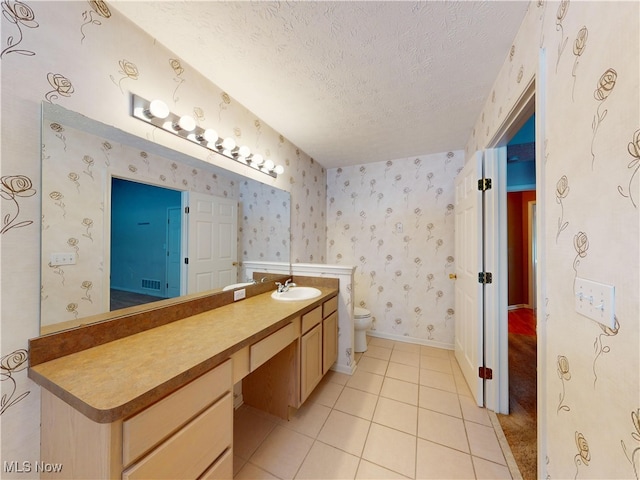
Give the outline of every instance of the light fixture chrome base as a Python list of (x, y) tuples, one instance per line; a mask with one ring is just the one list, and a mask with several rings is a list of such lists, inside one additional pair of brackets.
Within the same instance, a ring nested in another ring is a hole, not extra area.
[(251, 155), (248, 147), (237, 147), (234, 140), (230, 138), (223, 139), (218, 137), (217, 133), (211, 129), (205, 129), (195, 124), (194, 120), (188, 116), (180, 116), (171, 112), (164, 102), (157, 100), (149, 101), (135, 94), (132, 94), (131, 103), (131, 116), (155, 126), (207, 149), (277, 179), (278, 173), (283, 173), (283, 167), (274, 165), (270, 160), (264, 161), (262, 156), (258, 154)]

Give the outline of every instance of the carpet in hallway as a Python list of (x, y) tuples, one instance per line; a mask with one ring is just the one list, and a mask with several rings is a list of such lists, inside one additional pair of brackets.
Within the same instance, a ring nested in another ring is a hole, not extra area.
[[(509, 313), (509, 383), (510, 415), (497, 415), (501, 425), (524, 480), (533, 480), (537, 478), (537, 367), (537, 339), (535, 335), (535, 318), (532, 312), (520, 312), (516, 310)], [(512, 316), (517, 319), (512, 329)], [(512, 315), (512, 312), (518, 312), (517, 316)], [(510, 333), (514, 331), (527, 333)]]

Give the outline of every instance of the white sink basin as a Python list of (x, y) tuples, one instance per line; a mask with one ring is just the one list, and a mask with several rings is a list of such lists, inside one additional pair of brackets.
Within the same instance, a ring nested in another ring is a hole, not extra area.
[(321, 295), (321, 291), (319, 289), (312, 287), (297, 286), (295, 287), (290, 287), (288, 291), (280, 293), (276, 291), (271, 294), (272, 298), (282, 301), (294, 301), (307, 300), (312, 299)]
[(254, 282), (246, 282), (242, 283), (237, 283), (225, 286), (222, 290), (222, 291), (226, 291), (238, 288), (249, 286), (254, 284)]

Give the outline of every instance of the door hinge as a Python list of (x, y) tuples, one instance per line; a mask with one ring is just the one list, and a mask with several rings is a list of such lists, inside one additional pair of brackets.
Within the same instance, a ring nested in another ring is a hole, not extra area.
[(185, 214), (189, 214), (190, 213), (189, 210), (189, 206), (188, 206), (186, 207), (185, 208)]
[(185, 265), (186, 264), (189, 264), (189, 259), (187, 256), (184, 260)]
[(492, 179), (490, 178), (483, 178), (478, 180), (478, 190), (480, 191), (484, 191), (488, 190), (492, 188)]
[(492, 273), (490, 272), (479, 272), (478, 277), (478, 282), (484, 284), (491, 284), (492, 282)]
[(487, 367), (479, 367), (479, 377), (486, 380), (491, 380), (492, 378), (492, 369)]

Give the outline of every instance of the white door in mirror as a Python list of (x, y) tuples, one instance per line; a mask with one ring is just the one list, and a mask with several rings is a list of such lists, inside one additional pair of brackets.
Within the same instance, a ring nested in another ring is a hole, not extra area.
[(272, 298), (283, 301), (291, 301), (308, 300), (317, 297), (321, 295), (321, 291), (319, 289), (312, 287), (297, 286), (289, 288), (287, 291), (281, 292), (276, 291), (271, 294)]

